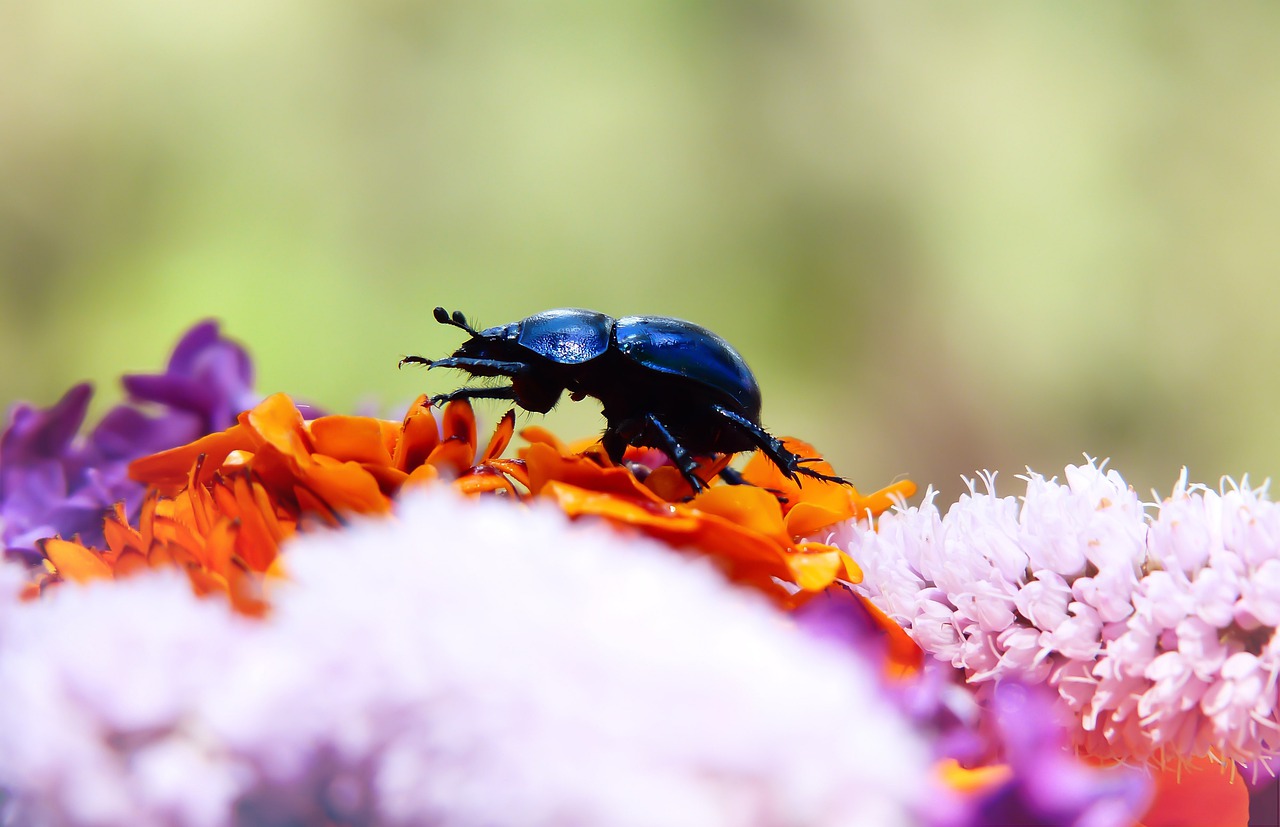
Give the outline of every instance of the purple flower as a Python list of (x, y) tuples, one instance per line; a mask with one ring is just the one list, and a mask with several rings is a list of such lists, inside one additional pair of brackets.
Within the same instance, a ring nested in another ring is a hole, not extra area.
[(102, 519), (116, 502), (124, 502), (128, 514), (136, 514), (144, 489), (127, 477), (127, 464), (138, 457), (176, 446), (232, 425), (238, 412), (255, 404), (257, 397), (252, 390), (252, 368), (244, 348), (220, 335), (215, 320), (198, 323), (180, 340), (163, 374), (126, 376), (122, 382), (132, 398), (110, 410), (87, 436), (78, 437), (93, 390), (88, 383), (76, 385), (51, 407), (43, 410), (24, 403), (16, 405), (0, 440), (0, 539), (9, 555), (34, 563), (40, 558), (35, 542), (54, 535), (69, 537), (78, 534), (90, 545), (102, 545)]
[(1146, 810), (1151, 794), (1149, 780), (1143, 771), (1125, 767), (1099, 768), (1085, 765), (1067, 751), (1064, 724), (1050, 692), (1042, 688), (1002, 682), (991, 695), (990, 713), (1012, 775), (976, 800), (967, 824), (983, 827), (1001, 825), (1041, 825), (1045, 827), (1120, 827), (1134, 824)]

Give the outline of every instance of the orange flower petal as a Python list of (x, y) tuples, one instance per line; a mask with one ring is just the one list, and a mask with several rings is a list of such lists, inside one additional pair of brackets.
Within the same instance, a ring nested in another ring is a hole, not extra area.
[(477, 445), (477, 435), (476, 422), (473, 409), (469, 402), (465, 400), (457, 400), (447, 404), (443, 412), (442, 425), (442, 438), (446, 440), (453, 439), (458, 439), (472, 446)]
[(549, 480), (541, 489), (542, 494), (553, 499), (571, 516), (593, 515), (607, 517), (621, 523), (638, 527), (651, 527), (673, 535), (690, 534), (698, 529), (700, 522), (695, 516), (679, 514), (673, 506), (641, 498), (627, 498), (557, 480)]
[(525, 487), (527, 489), (531, 487), (527, 468), (523, 460), (500, 459), (492, 459), (487, 462), (487, 466), (497, 469)]
[(395, 496), (408, 478), (408, 473), (390, 466), (362, 463), (361, 468), (374, 479), (383, 495), (389, 498)]
[(484, 463), (497, 458), (506, 450), (514, 434), (515, 416), (514, 410), (509, 410), (499, 422), (490, 440), (481, 457), (480, 463)]
[(400, 433), (393, 456), (393, 467), (406, 472), (411, 472), (423, 464), (440, 441), (439, 429), (431, 407), (428, 403), (425, 396), (421, 396), (409, 410), (401, 426)]
[(1154, 768), (1156, 787), (1154, 799), (1138, 827), (1246, 827), (1249, 819), (1249, 799), (1247, 786), (1237, 773), (1202, 757), (1181, 767), (1170, 767), (1163, 770)]
[(124, 503), (115, 504), (113, 515), (105, 520), (103, 526), (104, 536), (108, 548), (119, 554), (123, 553), (128, 550), (136, 551), (142, 549), (142, 539), (140, 534), (128, 525), (128, 520), (124, 510)]
[(785, 561), (794, 581), (802, 590), (815, 592), (823, 590), (832, 584), (842, 570), (841, 552), (835, 547), (817, 543), (801, 543), (798, 548), (798, 553), (788, 555)]
[(334, 415), (319, 418), (309, 423), (313, 452), (344, 461), (390, 466), (392, 461), (384, 434), (383, 421), (367, 417)]
[(857, 516), (861, 517), (868, 513), (875, 515), (882, 513), (890, 508), (898, 502), (913, 497), (917, 490), (915, 483), (909, 480), (902, 480), (864, 497), (860, 497), (858, 503), (860, 511)]
[(404, 488), (432, 483), (440, 479), (440, 474), (438, 469), (433, 465), (425, 464), (419, 466), (409, 473), (401, 487)]
[(924, 652), (900, 625), (882, 611), (868, 598), (863, 595), (855, 593), (864, 608), (879, 628), (884, 632), (888, 648), (887, 655), (886, 671), (891, 678), (903, 678), (918, 674), (924, 667)]
[(384, 513), (390, 510), (390, 502), (381, 492), (375, 479), (358, 464), (351, 462), (340, 462), (319, 454), (315, 459), (315, 465), (308, 469), (302, 481), (304, 485), (337, 512), (374, 513)]
[(791, 542), (783, 521), (781, 506), (776, 498), (764, 489), (746, 485), (729, 486), (725, 485), (707, 488), (691, 502), (692, 507), (724, 518), (747, 530), (776, 539), (783, 543)]
[(60, 576), (82, 584), (97, 579), (110, 579), (113, 573), (111, 568), (98, 553), (77, 543), (55, 537), (40, 541), (38, 545), (47, 560), (51, 562)]
[(261, 486), (255, 485), (247, 473), (238, 475), (232, 481), (232, 491), (235, 501), (235, 510), (239, 523), (235, 546), (238, 555), (252, 571), (264, 571), (277, 556), (279, 542), (284, 536)]
[(653, 492), (657, 497), (669, 502), (678, 502), (689, 498), (693, 496), (692, 488), (677, 468), (673, 466), (660, 466), (649, 473), (644, 480), (644, 486)]
[(239, 421), (248, 427), (258, 443), (271, 445), (281, 452), (301, 460), (305, 459), (312, 449), (302, 415), (289, 397), (283, 393), (276, 393), (266, 398), (255, 407), (240, 414)]
[(502, 473), (486, 471), (468, 474), (455, 481), (454, 485), (461, 492), (467, 494), (480, 494), (501, 491), (514, 495), (516, 492), (514, 486)]
[(427, 459), (427, 463), (437, 468), (448, 476), (456, 478), (463, 474), (472, 466), (475, 456), (475, 449), (474, 444), (456, 436), (445, 440), (438, 444)]
[(548, 443), (531, 443), (520, 452), (528, 471), (528, 487), (532, 493), (539, 494), (548, 482), (559, 481), (582, 488), (658, 504), (667, 505), (664, 501), (635, 479), (634, 475), (625, 468), (615, 467), (604, 468), (589, 460), (579, 457), (566, 458)]
[(797, 537), (811, 536), (826, 528), (854, 517), (857, 510), (848, 492), (844, 492), (842, 507), (836, 509), (824, 504), (807, 501), (798, 502), (786, 513), (785, 522), (787, 534)]
[(936, 774), (944, 786), (964, 794), (981, 794), (1007, 782), (1012, 778), (1012, 769), (1006, 764), (987, 765), (971, 769), (963, 768), (954, 758), (944, 758), (936, 766)]
[(520, 430), (520, 437), (530, 444), (543, 444), (551, 446), (555, 451), (563, 456), (569, 456), (570, 454), (566, 445), (557, 437), (545, 427), (538, 425), (530, 425)]
[(135, 460), (129, 466), (129, 476), (136, 481), (153, 486), (166, 496), (173, 496), (186, 484), (190, 470), (202, 455), (205, 459), (203, 465), (209, 472), (201, 478), (201, 482), (207, 482), (232, 452), (251, 449), (253, 442), (249, 430), (242, 425), (238, 424), (222, 432), (207, 435), (191, 443)]

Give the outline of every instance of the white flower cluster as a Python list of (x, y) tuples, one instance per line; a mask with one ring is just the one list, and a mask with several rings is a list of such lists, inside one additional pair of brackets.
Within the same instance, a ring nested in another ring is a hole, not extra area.
[(19, 603), (11, 567), (0, 573), (0, 822), (43, 825), (193, 825), (329, 823), (471, 825), (899, 825), (915, 823), (929, 791), (930, 760), (923, 742), (879, 691), (875, 668), (805, 634), (767, 604), (730, 586), (706, 566), (653, 544), (594, 527), (571, 525), (560, 513), (458, 499), (443, 492), (406, 498), (397, 516), (299, 540), (285, 552), (290, 581), (275, 587), (265, 621), (233, 615), (221, 599), (196, 599), (184, 579), (155, 575), (83, 587), (66, 584), (40, 602)]
[(843, 527), (837, 539), (860, 564), (866, 577), (860, 588), (907, 629), (927, 653), (965, 670), (971, 684), (1010, 678), (1051, 684), (1079, 718), (1078, 745), (1094, 755), (1122, 758), (1187, 757), (1209, 754), (1245, 762), (1280, 752), (1277, 688), (1280, 654), (1280, 506), (1246, 483), (1220, 492), (1187, 484), (1185, 470), (1172, 495), (1149, 513), (1120, 475), (1091, 462), (1066, 468), (1064, 483), (1029, 473), (1024, 497), (997, 497), (992, 476), (985, 477), (986, 492), (974, 485), (943, 517), (928, 494), (923, 505), (882, 515), (876, 532), (864, 525)]

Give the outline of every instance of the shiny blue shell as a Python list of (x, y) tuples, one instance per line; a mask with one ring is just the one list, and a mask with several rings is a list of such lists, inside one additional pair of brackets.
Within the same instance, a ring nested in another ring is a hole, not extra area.
[(610, 348), (610, 334), (615, 320), (605, 314), (584, 309), (564, 308), (536, 314), (507, 327), (519, 345), (560, 365), (582, 364), (605, 353)]
[(631, 316), (618, 319), (614, 324), (614, 343), (620, 352), (643, 367), (662, 373), (685, 377), (722, 393), (736, 402), (741, 413), (754, 421), (758, 420), (761, 404), (760, 390), (755, 378), (742, 356), (726, 341), (707, 329), (683, 320), (656, 316)]

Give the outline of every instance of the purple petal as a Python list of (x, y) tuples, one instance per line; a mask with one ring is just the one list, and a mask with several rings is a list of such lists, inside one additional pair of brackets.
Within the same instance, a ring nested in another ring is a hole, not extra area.
[(1135, 823), (1142, 816), (1150, 799), (1150, 780), (1142, 771), (1125, 767), (1102, 768), (1087, 766), (1071, 755), (1066, 748), (1066, 730), (1058, 708), (1046, 690), (1012, 683), (998, 685), (992, 696), (991, 710), (1013, 777), (978, 802), (971, 824), (976, 825), (1024, 824), (1051, 827), (1118, 827)]
[[(59, 401), (49, 408), (41, 410), (25, 404), (17, 405), (10, 415), (10, 424), (0, 439), (0, 468), (46, 458), (56, 458), (66, 451), (83, 421), (93, 392), (91, 383), (81, 383), (68, 390)], [(0, 489), (0, 499), (6, 495)]]
[(0, 538), (11, 555), (37, 562), (34, 541), (57, 534), (66, 537), (78, 534), (90, 545), (102, 545), (102, 521), (116, 502), (124, 502), (129, 515), (135, 515), (142, 498), (142, 486), (127, 477), (128, 463), (134, 459), (186, 443), (234, 424), (236, 414), (258, 401), (251, 388), (252, 366), (242, 346), (221, 337), (215, 321), (205, 321), (190, 329), (177, 344), (164, 374), (128, 376), (122, 381), (134, 400), (112, 408), (87, 437), (77, 438), (93, 391), (88, 383), (72, 387), (55, 405), (43, 410), (27, 405), (16, 405), (0, 441)]

